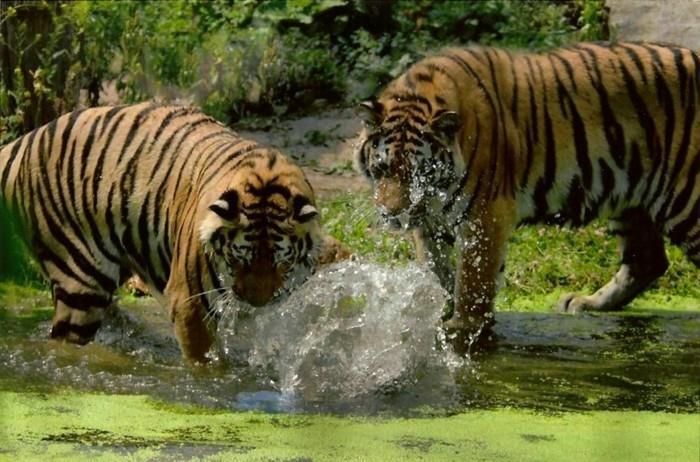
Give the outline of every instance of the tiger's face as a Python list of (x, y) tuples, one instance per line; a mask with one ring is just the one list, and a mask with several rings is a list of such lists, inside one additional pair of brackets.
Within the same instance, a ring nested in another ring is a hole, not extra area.
[(322, 239), (317, 210), (314, 204), (313, 192), (306, 182), (283, 185), (273, 181), (266, 182), (256, 175), (248, 175), (245, 181), (232, 184), (210, 204), (200, 227), (200, 238), (207, 256), (214, 265), (217, 277), (224, 288), (231, 290), (236, 297), (256, 306), (265, 305), (284, 292), (302, 283), (315, 270)]
[(375, 200), (382, 215), (391, 225), (407, 228), (419, 225), (429, 210), (445, 199), (450, 186), (454, 184), (457, 177), (455, 161), (455, 135), (461, 125), (458, 113), (442, 109), (433, 110), (433, 106), (423, 98), (407, 96), (377, 101), (366, 101), (359, 106), (364, 123), (364, 129), (357, 155), (358, 168), (373, 182)]

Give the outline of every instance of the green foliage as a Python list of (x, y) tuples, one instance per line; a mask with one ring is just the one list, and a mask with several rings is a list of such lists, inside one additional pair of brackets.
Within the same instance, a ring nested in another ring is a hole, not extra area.
[(413, 248), (405, 233), (387, 230), (377, 213), (376, 209), (370, 198), (362, 195), (341, 194), (321, 202), (321, 213), (324, 229), (330, 234), (341, 241), (356, 255), (383, 263), (405, 263), (413, 258)]
[[(551, 2), (503, 0), (464, 1), (406, 0), (385, 3), (362, 0), (186, 0), (134, 2), (107, 0), (62, 2), (59, 7), (46, 2), (32, 3), (32, 7), (53, 14), (53, 28), (42, 35), (41, 62), (28, 83), (20, 60), (14, 68), (15, 89), (0, 87), (1, 144), (29, 128), (20, 122), (31, 108), (23, 84), (29, 84), (41, 99), (54, 102), (60, 113), (75, 107), (80, 89), (88, 105), (96, 105), (106, 83), (112, 83), (118, 94), (109, 96), (127, 102), (149, 99), (192, 101), (227, 124), (251, 114), (266, 116), (308, 111), (318, 101), (351, 103), (370, 96), (422, 56), (441, 47), (475, 41), (518, 47), (546, 47), (577, 40), (607, 38), (607, 18), (603, 0), (574, 0)], [(15, 53), (35, 39), (19, 26)], [(9, 7), (1, 21), (11, 19), (15, 9)]]
[(37, 269), (30, 260), (27, 253), (26, 248), (20, 237), (22, 232), (18, 225), (19, 224), (13, 212), (5, 206), (0, 197), (0, 281), (6, 280), (22, 283), (39, 283), (40, 280)]

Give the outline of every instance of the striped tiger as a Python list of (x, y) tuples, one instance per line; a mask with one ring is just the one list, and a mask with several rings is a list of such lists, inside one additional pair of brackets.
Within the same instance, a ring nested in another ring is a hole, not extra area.
[(116, 288), (132, 274), (138, 275), (162, 303), (168, 306), (182, 352), (186, 358), (203, 362), (212, 342), (206, 320), (216, 315), (218, 297), (228, 293), (259, 307), (283, 292), (301, 283), (315, 268), (323, 240), (314, 194), (301, 169), (277, 151), (242, 138), (195, 108), (146, 104), (93, 108), (69, 113), (3, 147), (0, 151), (0, 198), (15, 211), (30, 248), (51, 285), (55, 308), (50, 337), (82, 344), (92, 340)]
[[(597, 217), (608, 217), (612, 233), (619, 238), (622, 265), (610, 282), (590, 296), (567, 294), (558, 303), (562, 311), (619, 310), (664, 273), (668, 267), (663, 236), (680, 247), (695, 265), (700, 265), (700, 55), (686, 48), (645, 43), (583, 43), (546, 52), (516, 52), (480, 46), (446, 50), (420, 61), (388, 85), (378, 97), (360, 104), (364, 124), (358, 145), (357, 166), (373, 184), (377, 208), (387, 219), (412, 229), (418, 258), (429, 263), (453, 295), (454, 311), (446, 326), (467, 334), (460, 337), (466, 341), (492, 326), (493, 300), (503, 273), (507, 240), (517, 225), (536, 222), (580, 226)], [(456, 264), (451, 264), (448, 248), (457, 248)]]

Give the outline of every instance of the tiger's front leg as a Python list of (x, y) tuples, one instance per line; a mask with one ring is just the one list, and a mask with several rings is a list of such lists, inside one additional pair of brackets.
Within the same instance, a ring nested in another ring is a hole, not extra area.
[(426, 264), (437, 276), (443, 288), (448, 291), (452, 291), (454, 284), (454, 277), (455, 269), (451, 257), (455, 240), (453, 235), (447, 231), (444, 227), (429, 227), (427, 224), (413, 230), (413, 237), (416, 254), (416, 259), (420, 262)]
[[(199, 283), (195, 279), (198, 272), (192, 265), (187, 266), (176, 258), (171, 269), (171, 275), (166, 287), (165, 292), (170, 308), (171, 320), (174, 324), (174, 329), (182, 354), (189, 360), (202, 363), (208, 362), (206, 355), (212, 344), (211, 335), (205, 323), (206, 308), (204, 307), (199, 295), (191, 292), (190, 287), (197, 287)], [(190, 259), (193, 265), (196, 257)]]
[(205, 324), (204, 319), (205, 308), (199, 302), (185, 301), (181, 299), (177, 301), (171, 301), (171, 318), (174, 323), (174, 329), (179, 345), (184, 356), (189, 360), (201, 363), (205, 363), (208, 361), (205, 355), (210, 349), (212, 342), (210, 334)]
[(481, 348), (488, 345), (492, 340), (490, 331), (494, 322), (493, 305), (503, 271), (508, 239), (515, 226), (515, 203), (506, 199), (499, 199), (485, 204), (484, 208), (475, 203), (474, 211), (469, 219), (459, 227), (456, 244), (458, 253), (454, 294), (455, 309), (452, 318), (443, 324), (459, 353), (469, 353), (473, 347)]

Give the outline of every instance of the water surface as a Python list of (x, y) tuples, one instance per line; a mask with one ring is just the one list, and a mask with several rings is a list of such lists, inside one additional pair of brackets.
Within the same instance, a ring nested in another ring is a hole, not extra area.
[(0, 309), (0, 390), (47, 392), (61, 387), (81, 391), (146, 395), (160, 400), (232, 410), (258, 409), (276, 412), (326, 412), (344, 414), (416, 415), (454, 413), (466, 410), (508, 407), (558, 412), (581, 410), (638, 410), (697, 412), (700, 401), (700, 312), (666, 311), (574, 316), (554, 313), (497, 312), (495, 331), (499, 339), (496, 350), (475, 360), (457, 356), (441, 341), (440, 316), (446, 295), (433, 275), (416, 265), (394, 268), (349, 261), (321, 271), (284, 302), (259, 309), (232, 307), (224, 311), (218, 325), (216, 350), (211, 364), (200, 368), (184, 366), (165, 311), (152, 300), (121, 300), (119, 309), (110, 312), (94, 343), (83, 347), (46, 340), (52, 311), (20, 303)]

